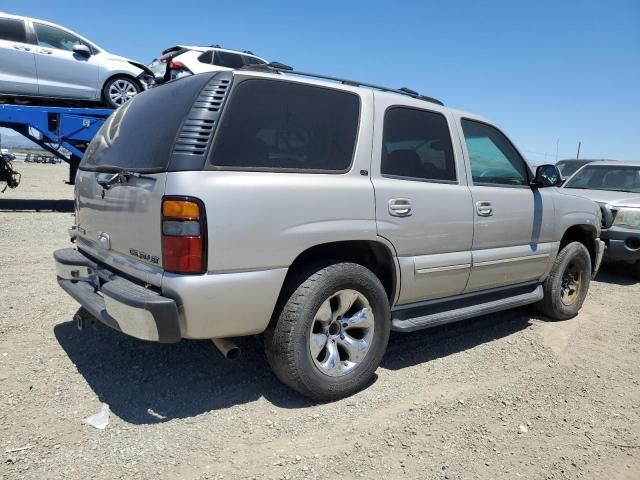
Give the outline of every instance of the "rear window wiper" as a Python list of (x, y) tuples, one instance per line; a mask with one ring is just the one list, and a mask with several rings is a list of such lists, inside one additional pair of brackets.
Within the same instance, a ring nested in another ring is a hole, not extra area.
[(129, 171), (123, 169), (107, 177), (101, 178), (96, 179), (97, 183), (101, 185), (106, 191), (117, 184), (122, 184), (127, 183), (130, 177), (140, 178), (143, 176), (139, 172), (135, 172)]

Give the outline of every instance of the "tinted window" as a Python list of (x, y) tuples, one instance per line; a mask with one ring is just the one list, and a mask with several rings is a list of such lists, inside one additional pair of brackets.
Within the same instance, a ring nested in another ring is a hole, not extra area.
[(85, 44), (77, 36), (58, 28), (42, 24), (34, 23), (34, 26), (37, 38), (38, 45), (43, 47), (54, 48), (63, 50), (72, 51), (74, 46), (80, 43)]
[(256, 57), (249, 56), (243, 55), (242, 58), (244, 62), (245, 65), (257, 65), (264, 64), (266, 63), (262, 60)]
[(472, 170), (473, 183), (478, 184), (521, 185), (528, 185), (528, 178), (525, 162), (505, 136), (495, 128), (484, 123), (463, 119), (462, 125)]
[(446, 120), (441, 114), (405, 108), (394, 108), (387, 111), (384, 124), (381, 170), (382, 175), (389, 175), (422, 179), (456, 181), (455, 161), (450, 135)]
[(213, 51), (207, 51), (199, 56), (198, 58), (199, 62), (207, 64), (212, 64), (213, 62)]
[(619, 191), (635, 193), (640, 193), (640, 168), (636, 167), (596, 166), (586, 166), (568, 181), (564, 188), (589, 189)]
[(17, 42), (26, 43), (26, 34), (24, 22), (20, 20), (5, 18), (0, 18), (0, 39), (9, 41), (13, 41)]
[(215, 166), (237, 168), (260, 168), (298, 170), (343, 171), (349, 168), (353, 155), (358, 127), (359, 111), (359, 97), (351, 93), (282, 81), (258, 80), (247, 80), (237, 86), (225, 111), (210, 162)]
[(229, 68), (237, 69), (243, 67), (244, 63), (241, 55), (228, 52), (220, 51), (215, 51), (215, 64), (221, 66)]

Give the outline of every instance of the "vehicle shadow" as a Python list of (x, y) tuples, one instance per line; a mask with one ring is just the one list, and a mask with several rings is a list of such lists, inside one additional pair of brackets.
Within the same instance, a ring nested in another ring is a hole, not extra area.
[(595, 281), (608, 283), (616, 285), (627, 286), (638, 284), (638, 280), (633, 277), (631, 273), (631, 266), (620, 262), (607, 262), (602, 265), (596, 276)]
[[(160, 344), (137, 340), (102, 326), (79, 332), (72, 322), (65, 322), (53, 328), (56, 338), (78, 370), (101, 401), (109, 404), (114, 414), (126, 421), (135, 424), (153, 424), (180, 418), (192, 417), (203, 413), (255, 401), (262, 397), (282, 408), (304, 408), (318, 404), (293, 391), (279, 382), (268, 367), (260, 336), (237, 339), (243, 351), (241, 359), (234, 361), (225, 360), (210, 341), (186, 341), (175, 344)], [(528, 311), (515, 310), (410, 334), (393, 334), (381, 368), (397, 370), (458, 352), (514, 333), (528, 327), (529, 323)]]
[(54, 333), (58, 341), (78, 370), (101, 401), (109, 404), (112, 412), (124, 420), (134, 424), (150, 424), (199, 415), (203, 413), (255, 401), (264, 396), (273, 404), (285, 408), (311, 407), (314, 403), (281, 384), (271, 372), (264, 354), (261, 337), (247, 337), (239, 339), (237, 343), (242, 349), (242, 357), (235, 361), (225, 360), (211, 341), (195, 341), (185, 340), (175, 344), (162, 344), (143, 341), (127, 336), (103, 326), (78, 331), (71, 321), (54, 326)]
[(427, 362), (456, 353), (470, 349), (485, 343), (512, 335), (529, 327), (532, 316), (531, 311), (525, 307), (475, 318), (442, 326), (409, 333), (392, 332), (386, 353), (381, 366), (390, 370), (397, 370)]
[(74, 201), (65, 199), (55, 200), (25, 199), (0, 199), (0, 211), (5, 212), (49, 212), (74, 213)]

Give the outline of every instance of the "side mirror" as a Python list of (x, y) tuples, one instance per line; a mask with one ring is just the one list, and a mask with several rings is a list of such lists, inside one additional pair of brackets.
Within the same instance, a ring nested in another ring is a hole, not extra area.
[(532, 183), (532, 187), (539, 188), (556, 186), (560, 186), (562, 183), (562, 178), (560, 173), (558, 169), (555, 165), (549, 164), (545, 164), (537, 167), (534, 181)]
[(83, 44), (79, 43), (73, 46), (73, 51), (74, 53), (84, 57), (87, 58), (91, 56), (91, 51), (89, 47)]

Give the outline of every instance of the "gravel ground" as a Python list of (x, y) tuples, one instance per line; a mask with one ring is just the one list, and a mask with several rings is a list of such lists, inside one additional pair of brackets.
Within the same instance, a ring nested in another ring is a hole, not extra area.
[[(547, 322), (522, 309), (409, 335), (394, 335), (375, 382), (364, 392), (331, 404), (315, 404), (281, 386), (267, 367), (259, 338), (242, 339), (243, 358), (236, 362), (225, 362), (210, 342), (185, 341), (171, 346), (136, 341), (103, 327), (78, 333), (71, 322), (78, 305), (56, 285), (51, 251), (68, 245), (66, 228), (72, 223), (72, 187), (65, 185), (66, 166), (18, 164), (24, 179), (19, 188), (0, 195), (0, 479), (228, 478), (289, 479), (344, 478), (417, 478), (640, 479), (640, 286), (615, 267), (606, 267), (594, 283), (580, 316), (567, 322)], [(110, 424), (102, 431), (83, 424), (81, 420), (99, 411), (103, 401), (111, 406)]]

